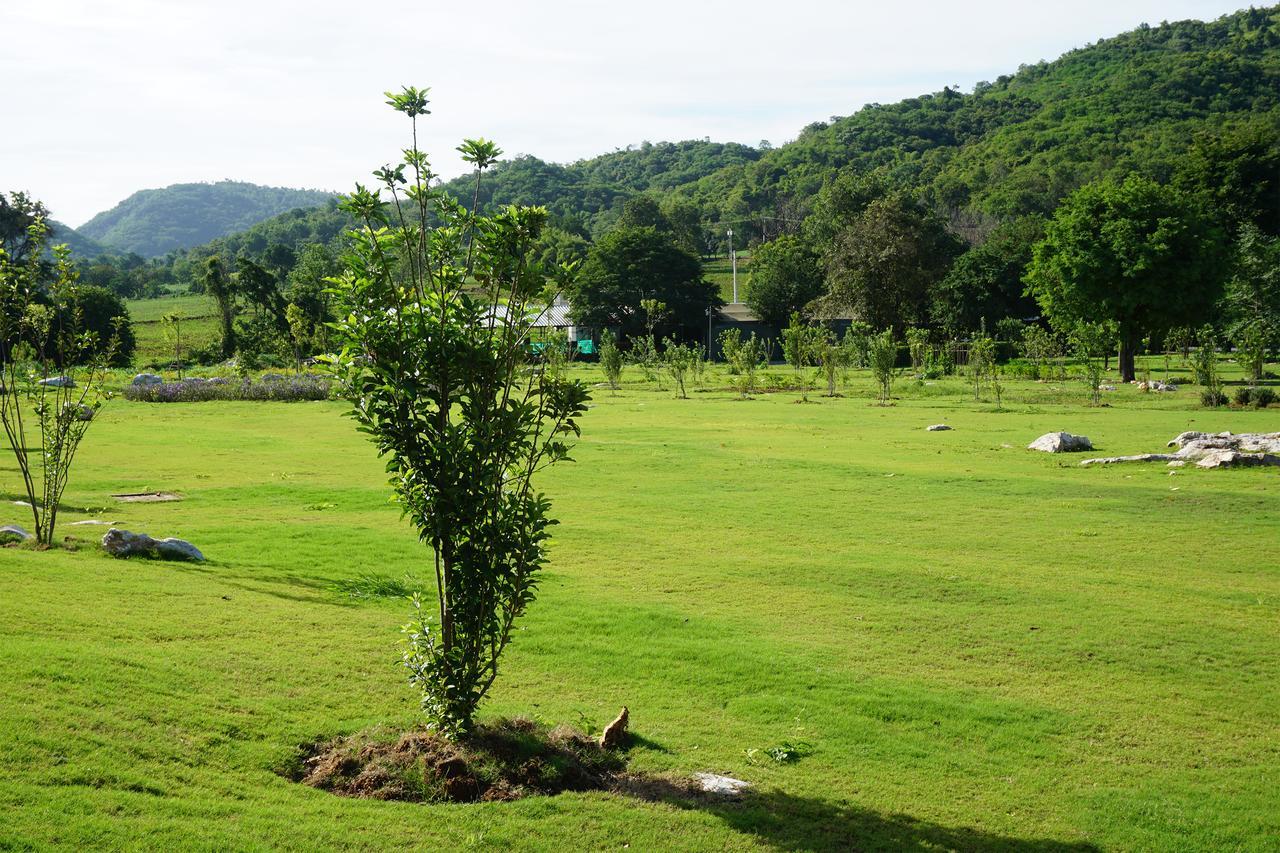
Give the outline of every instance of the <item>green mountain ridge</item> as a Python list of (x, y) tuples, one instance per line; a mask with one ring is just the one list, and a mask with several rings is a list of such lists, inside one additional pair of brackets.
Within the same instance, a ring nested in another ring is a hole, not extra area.
[[(1272, 174), (1280, 153), (1280, 6), (1246, 10), (1208, 22), (1190, 20), (1137, 29), (1069, 52), (1056, 60), (1028, 65), (966, 93), (948, 89), (886, 105), (869, 104), (851, 115), (809, 125), (793, 141), (768, 150), (703, 140), (647, 143), (562, 165), (525, 155), (501, 163), (484, 174), (478, 201), (486, 208), (509, 203), (547, 205), (556, 226), (580, 239), (594, 240), (614, 226), (627, 199), (646, 193), (691, 208), (703, 227), (707, 252), (723, 250), (725, 224), (734, 227), (737, 246), (796, 230), (818, 202), (821, 190), (842, 174), (874, 175), (942, 214), (969, 243), (979, 243), (996, 224), (1030, 214), (1050, 214), (1067, 194), (1092, 180), (1138, 173), (1162, 182), (1172, 180), (1178, 165), (1208, 139), (1255, 169), (1247, 185), (1228, 188), (1280, 228), (1280, 175)], [(293, 209), (175, 255), (171, 262), (176, 279), (189, 278), (192, 261), (211, 254), (260, 256), (276, 245), (298, 254), (306, 244), (338, 242), (351, 221), (330, 202), (308, 209)], [(473, 202), (474, 178), (463, 176), (442, 185), (465, 204)]]
[(116, 252), (102, 243), (83, 234), (77, 229), (56, 220), (51, 220), (49, 224), (51, 229), (49, 245), (67, 244), (73, 255), (82, 258), (93, 258), (103, 255), (110, 255)]
[(288, 210), (319, 205), (335, 195), (329, 191), (261, 186), (249, 183), (225, 180), (214, 183), (186, 183), (136, 192), (109, 210), (98, 214), (77, 229), (80, 234), (119, 252), (155, 257), (177, 250), (200, 245), (225, 235), (241, 231)]

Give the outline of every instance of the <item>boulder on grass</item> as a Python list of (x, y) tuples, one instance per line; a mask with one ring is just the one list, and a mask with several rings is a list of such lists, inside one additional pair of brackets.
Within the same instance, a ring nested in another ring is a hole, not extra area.
[(949, 431), (953, 428), (945, 424), (935, 424), (927, 427), (926, 430), (929, 431)]
[(55, 376), (40, 380), (37, 384), (44, 387), (73, 388), (77, 385), (71, 377), (63, 375), (64, 376)]
[(192, 544), (184, 540), (173, 538), (156, 540), (146, 534), (132, 532), (115, 528), (111, 528), (102, 538), (102, 546), (110, 555), (122, 558), (137, 556), (144, 556), (167, 560), (203, 562), (204, 558), (201, 552)]
[(0, 527), (0, 544), (5, 544), (11, 542), (26, 542), (34, 537), (22, 527), (18, 525), (6, 525)]
[(1064, 432), (1056, 432), (1043, 435), (1027, 446), (1029, 450), (1053, 453), (1070, 452), (1081, 452), (1093, 449), (1090, 439), (1084, 436), (1079, 436)]
[(136, 386), (148, 386), (162, 384), (164, 380), (161, 376), (153, 373), (144, 372), (135, 375), (131, 381), (131, 385)]
[(1207, 469), (1238, 467), (1280, 466), (1280, 456), (1264, 453), (1245, 453), (1234, 450), (1215, 450), (1206, 454), (1196, 463), (1197, 467)]

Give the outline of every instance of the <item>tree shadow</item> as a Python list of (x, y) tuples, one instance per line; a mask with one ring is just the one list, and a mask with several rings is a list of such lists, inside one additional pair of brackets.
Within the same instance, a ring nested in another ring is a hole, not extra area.
[(1003, 836), (971, 827), (950, 827), (901, 814), (884, 814), (867, 809), (773, 791), (750, 791), (735, 799), (696, 790), (689, 782), (651, 777), (630, 777), (617, 786), (618, 793), (651, 802), (661, 802), (683, 809), (695, 809), (713, 814), (736, 831), (756, 836), (759, 840), (778, 849), (796, 851), (913, 850), (1008, 851), (1012, 853), (1083, 853), (1100, 849), (1091, 843)]

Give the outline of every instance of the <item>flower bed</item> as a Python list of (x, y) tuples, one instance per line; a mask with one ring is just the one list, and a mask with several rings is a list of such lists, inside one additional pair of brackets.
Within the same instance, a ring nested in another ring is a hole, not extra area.
[(188, 379), (183, 381), (125, 387), (124, 393), (125, 399), (141, 402), (166, 403), (199, 402), (218, 400), (296, 401), (329, 399), (333, 381), (327, 377), (314, 375), (297, 375), (264, 380)]

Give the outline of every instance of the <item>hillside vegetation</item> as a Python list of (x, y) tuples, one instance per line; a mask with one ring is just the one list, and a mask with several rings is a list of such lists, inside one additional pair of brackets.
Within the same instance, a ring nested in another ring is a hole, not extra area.
[[(758, 241), (795, 228), (811, 212), (819, 191), (840, 172), (875, 173), (948, 217), (959, 231), (1029, 214), (1050, 214), (1065, 195), (1094, 179), (1137, 172), (1164, 183), (1195, 144), (1220, 135), (1260, 138), (1275, 147), (1280, 131), (1280, 7), (1243, 11), (1211, 22), (1185, 21), (1138, 29), (1070, 52), (1055, 61), (1028, 65), (966, 93), (948, 89), (888, 105), (872, 104), (849, 116), (808, 125), (794, 141), (770, 150), (700, 141), (646, 144), (562, 166), (527, 155), (500, 164), (485, 176), (480, 195), (481, 205), (540, 204), (550, 208), (558, 226), (592, 240), (616, 223), (625, 200), (643, 193), (692, 203), (703, 226), (707, 251), (722, 251), (724, 223), (732, 224), (744, 240)], [(332, 238), (342, 231), (344, 217), (329, 205), (264, 221), (246, 233), (192, 253), (262, 252), (274, 241), (291, 245)], [(1263, 181), (1248, 190), (1280, 212), (1280, 193)], [(463, 176), (444, 186), (468, 205), (472, 199), (471, 179)]]
[(122, 252), (132, 252), (149, 257), (202, 244), (219, 237), (246, 229), (257, 223), (291, 209), (319, 205), (334, 194), (326, 191), (279, 188), (232, 181), (222, 181), (215, 183), (188, 183), (136, 192), (110, 210), (98, 214), (78, 229), (85, 236)]

